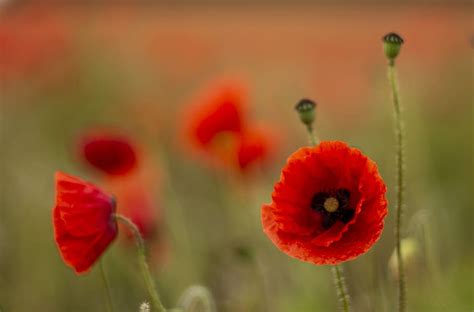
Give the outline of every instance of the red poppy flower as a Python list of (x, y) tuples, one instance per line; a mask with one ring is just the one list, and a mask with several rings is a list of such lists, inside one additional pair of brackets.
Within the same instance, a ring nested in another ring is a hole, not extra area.
[(95, 168), (109, 175), (115, 176), (129, 174), (137, 165), (137, 158), (138, 158), (136, 149), (129, 139), (125, 136), (117, 133), (107, 132), (102, 132), (90, 133), (83, 136), (80, 141), (80, 152), (86, 161)]
[(243, 85), (232, 81), (218, 82), (201, 95), (192, 107), (187, 107), (185, 119), (186, 131), (186, 142), (190, 142), (193, 148), (207, 161), (212, 165), (245, 171), (253, 164), (266, 160), (272, 150), (273, 144), (270, 144), (272, 137), (267, 129), (259, 128), (249, 122), (245, 115), (246, 97), (247, 92)]
[(243, 126), (243, 106), (246, 100), (246, 90), (241, 84), (229, 81), (224, 81), (217, 83), (198, 97), (193, 107), (187, 108), (187, 121), (188, 129), (187, 129), (189, 137), (195, 146), (202, 149), (212, 149), (214, 141), (219, 135), (226, 134), (239, 134)]
[(282, 172), (280, 180), (275, 186), (272, 196), (272, 204), (262, 206), (262, 220), (264, 231), (277, 247), (289, 255), (298, 259), (316, 264), (334, 264), (352, 259), (365, 252), (376, 242), (382, 231), (384, 218), (387, 214), (386, 187), (378, 172), (376, 164), (355, 148), (350, 148), (344, 142), (322, 142), (318, 146), (301, 148), (290, 156)]
[(53, 211), (53, 223), (55, 236), (55, 240), (64, 261), (78, 273), (82, 273), (87, 272), (117, 236), (117, 224), (114, 217), (115, 209), (115, 202), (113, 198), (103, 192), (93, 184), (83, 181), (78, 178), (67, 175), (61, 172), (57, 172), (55, 177), (56, 181), (56, 201)]

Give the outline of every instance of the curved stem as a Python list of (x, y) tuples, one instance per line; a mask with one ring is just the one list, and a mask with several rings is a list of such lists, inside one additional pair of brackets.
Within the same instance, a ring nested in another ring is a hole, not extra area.
[(103, 261), (102, 259), (98, 262), (100, 262), (99, 267), (100, 265), (101, 278), (102, 278), (105, 291), (107, 299), (107, 310), (108, 312), (112, 312), (114, 311), (113, 306), (112, 298), (110, 289), (108, 281), (106, 277), (105, 272)]
[(195, 285), (188, 288), (181, 297), (178, 305), (184, 309), (184, 311), (191, 311), (191, 310), (197, 302), (201, 302), (203, 306), (203, 311), (208, 312), (215, 312), (216, 308), (214, 300), (212, 295), (209, 290), (205, 287), (199, 285)]
[(347, 312), (351, 311), (350, 310), (350, 299), (348, 294), (344, 276), (343, 275), (342, 267), (338, 265), (333, 265), (332, 268), (333, 275), (335, 286), (336, 286), (337, 294), (341, 307), (342, 311)]
[(395, 229), (396, 247), (396, 251), (398, 267), (398, 312), (405, 312), (406, 302), (406, 292), (404, 268), (401, 247), (401, 232), (402, 214), (404, 195), (404, 151), (403, 149), (404, 141), (403, 122), (401, 114), (401, 106), (399, 100), (398, 89), (395, 74), (395, 63), (390, 61), (388, 69), (388, 77), (392, 91), (392, 97), (394, 106), (395, 118), (395, 132), (397, 148), (396, 155), (397, 180), (396, 182), (397, 186), (396, 203), (396, 225)]
[(162, 312), (166, 312), (166, 310), (161, 302), (150, 272), (148, 265), (146, 261), (145, 250), (145, 244), (143, 239), (137, 226), (128, 218), (118, 214), (115, 215), (117, 220), (121, 222), (129, 228), (133, 234), (137, 245), (138, 257), (140, 267), (149, 295), (153, 311)]

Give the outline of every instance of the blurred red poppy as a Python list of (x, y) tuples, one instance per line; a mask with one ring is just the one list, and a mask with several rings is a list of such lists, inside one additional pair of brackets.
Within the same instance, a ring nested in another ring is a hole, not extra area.
[(298, 259), (320, 265), (325, 264), (335, 264), (352, 259), (366, 252), (380, 236), (387, 211), (387, 202), (385, 197), (386, 187), (378, 172), (376, 164), (357, 149), (350, 147), (342, 142), (323, 142), (315, 147), (301, 148), (289, 157), (287, 164), (283, 169), (280, 180), (275, 186), (272, 196), (272, 203), (262, 207), (262, 220), (264, 231), (278, 248), (289, 255)]
[(155, 236), (158, 224), (152, 199), (150, 195), (144, 191), (145, 187), (137, 183), (125, 183), (123, 188), (117, 193), (117, 198), (120, 203), (120, 213), (125, 216), (130, 218), (140, 231), (144, 239), (150, 240)]
[(138, 153), (136, 148), (129, 138), (121, 134), (110, 131), (97, 131), (85, 134), (80, 139), (79, 147), (80, 153), (87, 162), (96, 169), (108, 175), (115, 176), (125, 175), (130, 173), (136, 168), (138, 160)]
[[(166, 260), (168, 251), (165, 231), (164, 230), (164, 217), (160, 199), (161, 181), (161, 175), (156, 165), (156, 159), (149, 159), (145, 154), (141, 161), (140, 168), (129, 175), (118, 178), (112, 177), (105, 179), (104, 188), (115, 195), (118, 203), (117, 208), (117, 213), (130, 219), (138, 228), (142, 236), (146, 240), (147, 246), (147, 251), (150, 257), (151, 268), (157, 268), (162, 266)], [(126, 227), (119, 224), (119, 231), (125, 234), (122, 241), (126, 246), (131, 246), (135, 245), (133, 233)]]
[(187, 121), (189, 135), (193, 144), (197, 147), (203, 149), (211, 149), (213, 141), (219, 134), (227, 133), (232, 134), (239, 134), (243, 126), (243, 106), (246, 101), (246, 89), (242, 84), (232, 81), (223, 81), (212, 85), (210, 89), (205, 90), (198, 98), (193, 106), (188, 108)]
[[(109, 179), (106, 183), (106, 189), (112, 192), (116, 197), (118, 203), (117, 212), (126, 217), (130, 218), (139, 229), (144, 239), (148, 240), (152, 240), (156, 238), (161, 222), (160, 210), (153, 196), (156, 192), (156, 187), (158, 180), (152, 167), (148, 166), (146, 170), (142, 170), (136, 174), (134, 174), (122, 179)], [(129, 237), (132, 237), (131, 232)]]
[(55, 176), (56, 184), (56, 201), (53, 211), (53, 224), (56, 243), (63, 259), (67, 265), (71, 266), (78, 274), (87, 272), (108, 247), (116, 237), (118, 232), (117, 223), (114, 218), (115, 208), (116, 207), (114, 199), (92, 184), (75, 177), (65, 174), (61, 172), (57, 172)]
[(214, 84), (201, 95), (191, 107), (186, 107), (185, 119), (186, 133), (186, 141), (211, 164), (245, 172), (255, 164), (265, 162), (272, 150), (270, 142), (272, 140), (267, 127), (258, 127), (248, 120), (245, 109), (247, 105), (247, 91), (242, 83), (234, 81), (221, 81)]

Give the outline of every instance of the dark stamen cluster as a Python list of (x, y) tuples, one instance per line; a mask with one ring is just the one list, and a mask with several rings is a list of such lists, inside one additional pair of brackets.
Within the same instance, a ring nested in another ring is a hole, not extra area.
[[(354, 216), (354, 209), (349, 208), (350, 191), (346, 189), (342, 188), (332, 192), (321, 192), (314, 194), (311, 203), (311, 208), (323, 215), (323, 221), (322, 225), (324, 229), (329, 229), (338, 220), (344, 223), (348, 223)], [(335, 198), (338, 203), (338, 207), (334, 212), (329, 212), (325, 207), (325, 201), (330, 198)]]

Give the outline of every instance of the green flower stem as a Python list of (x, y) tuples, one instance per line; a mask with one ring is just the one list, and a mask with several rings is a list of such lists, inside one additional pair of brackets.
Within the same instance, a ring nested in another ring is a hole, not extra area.
[(341, 266), (335, 265), (330, 269), (332, 269), (333, 277), (337, 292), (338, 299), (340, 303), (341, 307), (341, 310), (345, 312), (349, 312), (350, 310), (350, 299), (348, 294), (344, 276), (343, 275), (343, 271)]
[(396, 225), (395, 229), (396, 245), (396, 252), (398, 267), (398, 312), (404, 312), (406, 309), (406, 292), (404, 266), (403, 263), (401, 247), (401, 233), (402, 213), (404, 197), (404, 151), (403, 149), (404, 141), (403, 122), (401, 114), (401, 106), (399, 100), (398, 90), (395, 69), (395, 63), (393, 60), (389, 62), (388, 71), (388, 77), (392, 92), (392, 98), (394, 106), (395, 126), (395, 132), (397, 148), (396, 155), (397, 180), (396, 199)]
[[(342, 311), (346, 312), (350, 312), (350, 298), (348, 294), (344, 276), (341, 266), (332, 266), (332, 269), (334, 281), (338, 298), (342, 308)], [(309, 136), (312, 147), (313, 146), (318, 145), (320, 141), (314, 133), (312, 125), (307, 125), (307, 129)]]
[(108, 281), (106, 277), (105, 272), (103, 261), (101, 258), (99, 265), (100, 267), (101, 277), (103, 281), (104, 289), (106, 294), (107, 300), (107, 310), (108, 312), (112, 312), (114, 311), (113, 306), (112, 298), (110, 289)]
[(312, 146), (318, 145), (320, 141), (316, 135), (315, 136), (314, 130), (312, 125), (308, 125), (306, 126), (308, 133), (310, 142)]
[(128, 218), (118, 214), (115, 215), (117, 220), (121, 222), (129, 228), (132, 232), (136, 240), (140, 268), (148, 291), (153, 311), (160, 312), (166, 312), (166, 310), (161, 302), (157, 291), (152, 277), (146, 260), (145, 249), (145, 244), (137, 226)]

